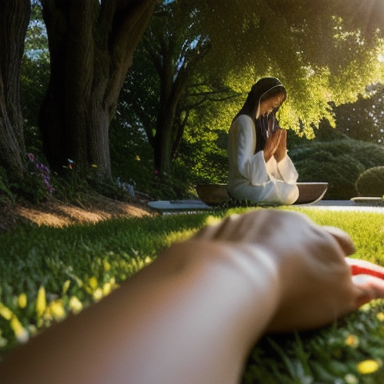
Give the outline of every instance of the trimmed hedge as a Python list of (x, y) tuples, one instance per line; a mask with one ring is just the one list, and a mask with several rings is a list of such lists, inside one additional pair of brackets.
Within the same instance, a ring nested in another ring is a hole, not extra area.
[(358, 191), (356, 185), (357, 180), (362, 173), (370, 168), (384, 165), (384, 146), (345, 138), (344, 139), (331, 141), (318, 141), (308, 142), (303, 146), (299, 146), (289, 151), (289, 155), (294, 163), (299, 174), (299, 182), (329, 182), (328, 190), (323, 199), (333, 199), (337, 200), (348, 199), (358, 196)]
[(382, 197), (384, 194), (384, 166), (380, 166), (378, 167), (374, 167), (367, 170), (362, 173), (359, 177), (356, 182), (356, 188), (358, 192), (359, 196), (372, 197)]

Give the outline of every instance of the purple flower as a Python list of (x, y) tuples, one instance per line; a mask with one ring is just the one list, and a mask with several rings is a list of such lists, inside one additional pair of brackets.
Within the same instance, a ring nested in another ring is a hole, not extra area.
[(37, 162), (35, 157), (32, 153), (28, 153), (27, 156), (30, 162), (34, 164), (35, 165), (35, 169), (32, 173), (42, 178), (43, 182), (51, 195), (54, 190), (54, 189), (50, 183), (50, 171), (48, 167), (41, 163)]

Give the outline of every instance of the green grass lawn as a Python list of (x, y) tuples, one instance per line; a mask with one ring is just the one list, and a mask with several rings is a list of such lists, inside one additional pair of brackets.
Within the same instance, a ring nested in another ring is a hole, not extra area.
[[(70, 312), (77, 313), (90, 304), (100, 299), (155, 258), (158, 252), (174, 242), (190, 236), (214, 216), (220, 218), (232, 212), (243, 212), (245, 208), (227, 211), (214, 211), (209, 213), (110, 220), (90, 225), (79, 225), (62, 228), (23, 226), (0, 236), (0, 354), (6, 353), (20, 342), (24, 342), (40, 329), (64, 318)], [(384, 384), (384, 306), (381, 301), (377, 301), (337, 323), (316, 332), (264, 337), (251, 353), (243, 378), (244, 383), (277, 384), (326, 384)], [(356, 212), (337, 212), (290, 207), (289, 209), (305, 213), (318, 224), (337, 226), (347, 231), (355, 242), (358, 257), (384, 265), (384, 216), (379, 214)]]

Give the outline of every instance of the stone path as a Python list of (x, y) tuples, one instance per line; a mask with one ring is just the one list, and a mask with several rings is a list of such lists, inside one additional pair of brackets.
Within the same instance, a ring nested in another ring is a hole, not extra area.
[[(373, 202), (357, 202), (350, 200), (321, 200), (315, 203), (293, 205), (296, 207), (300, 207), (314, 209), (340, 211), (353, 211), (370, 212), (384, 214), (384, 205)], [(161, 201), (149, 202), (148, 205), (152, 208), (164, 214), (181, 213), (188, 213), (199, 212), (213, 209), (199, 200), (179, 200), (177, 201)]]
[(370, 212), (384, 214), (384, 205), (380, 205), (373, 203), (365, 202), (367, 203), (360, 203), (362, 202), (357, 203), (351, 200), (322, 200), (312, 204), (307, 204), (297, 205), (307, 208), (332, 210), (337, 211), (355, 211)]

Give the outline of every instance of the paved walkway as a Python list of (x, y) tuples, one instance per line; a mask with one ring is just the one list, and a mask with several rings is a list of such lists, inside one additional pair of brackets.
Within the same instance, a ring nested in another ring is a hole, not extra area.
[[(353, 211), (370, 212), (384, 214), (384, 202), (370, 201), (334, 200), (321, 200), (315, 203), (293, 205), (296, 207), (301, 207), (306, 208), (339, 211)], [(181, 213), (189, 213), (203, 211), (212, 209), (213, 208), (205, 204), (200, 200), (177, 200), (175, 201), (159, 201), (149, 202), (148, 205), (152, 208), (164, 214)]]
[(308, 204), (296, 205), (301, 206), (306, 208), (321, 209), (331, 210), (338, 211), (355, 211), (370, 212), (384, 214), (384, 205), (380, 205), (373, 203), (368, 202), (364, 203), (357, 203), (351, 200), (322, 200), (312, 204)]

